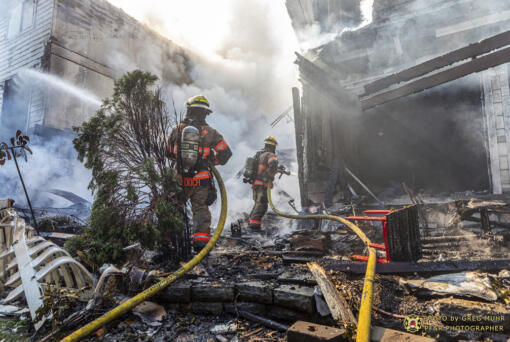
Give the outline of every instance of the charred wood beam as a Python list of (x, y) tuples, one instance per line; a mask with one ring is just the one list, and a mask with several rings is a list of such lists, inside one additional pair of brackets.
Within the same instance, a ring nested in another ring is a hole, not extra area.
[(510, 31), (505, 32), (497, 35), (448, 53), (444, 55), (434, 58), (423, 63), (410, 68), (369, 83), (364, 86), (365, 92), (363, 96), (367, 96), (396, 84), (409, 81), (413, 79), (463, 60), (485, 54), (510, 44)]
[[(438, 249), (442, 249), (443, 251), (448, 250), (452, 248), (456, 248), (462, 246), (467, 246), (468, 242), (466, 241), (452, 241), (448, 242), (439, 242), (428, 244), (421, 245), (424, 250)], [(487, 240), (483, 240), (479, 239), (481, 240), (477, 240), (477, 242), (486, 242), (487, 244)]]
[(491, 225), (490, 225), (488, 209), (486, 208), (484, 208), (480, 210), (480, 214), (481, 220), (482, 230), (485, 232), (491, 232)]
[(342, 88), (339, 82), (332, 78), (331, 74), (327, 72), (317, 65), (298, 53), (296, 53), (297, 59), (295, 62), (300, 68), (300, 77), (310, 85), (316, 88), (328, 98), (334, 105), (338, 106), (348, 112), (354, 104), (354, 99), (350, 97), (346, 89)]
[[(484, 271), (499, 271), (508, 267), (510, 263), (510, 259), (503, 259), (499, 260), (485, 260), (469, 261), (463, 260), (413, 263), (409, 262), (401, 262), (379, 263), (376, 266), (376, 273), (381, 274), (422, 273), (432, 273), (455, 272), (481, 270)], [(324, 268), (329, 271), (351, 272), (357, 274), (364, 274), (366, 270), (366, 263), (361, 263), (348, 262), (344, 263), (329, 264), (324, 266)]]
[(422, 244), (441, 242), (458, 241), (462, 241), (475, 239), (479, 239), (479, 235), (472, 234), (468, 235), (450, 236), (425, 237), (421, 238)]
[(293, 106), (294, 117), (295, 131), (296, 147), (298, 166), (298, 175), (300, 191), (300, 197), (301, 207), (304, 207), (308, 205), (306, 199), (307, 190), (305, 186), (304, 177), (304, 161), (303, 157), (304, 135), (304, 130), (303, 117), (301, 109), (301, 104), (299, 90), (296, 86), (292, 88)]
[[(510, 229), (510, 223), (499, 222), (493, 221), (488, 221), (490, 227), (496, 227)], [(466, 217), (461, 220), (475, 222), (481, 223), (482, 221), (482, 219), (481, 218), (473, 217)]]
[(455, 80), (473, 73), (479, 72), (505, 63), (510, 62), (510, 47), (508, 47), (486, 55), (465, 63), (417, 80), (404, 85), (398, 88), (386, 91), (382, 93), (361, 100), (361, 106), (364, 111), (374, 107), (391, 101), (403, 97)]
[(350, 308), (348, 303), (344, 297), (336, 288), (330, 279), (322, 266), (315, 262), (306, 264), (313, 275), (319, 286), (333, 317), (337, 323), (356, 326), (357, 322)]

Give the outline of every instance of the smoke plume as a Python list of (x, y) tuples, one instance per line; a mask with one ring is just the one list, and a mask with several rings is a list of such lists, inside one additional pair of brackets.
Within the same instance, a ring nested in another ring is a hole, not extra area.
[[(295, 149), (294, 126), (292, 122), (281, 121), (274, 129), (269, 124), (292, 104), (291, 87), (298, 85), (297, 72), (294, 63), (294, 52), (299, 48), (283, 1), (242, 1), (228, 0), (215, 2), (203, 1), (191, 1), (187, 2), (150, 0), (142, 3), (138, 1), (111, 0), (112, 3), (185, 48), (192, 53), (193, 67), (191, 74), (193, 83), (180, 86), (168, 85), (165, 90), (167, 104), (171, 104), (174, 99), (178, 111), (183, 110), (183, 104), (187, 98), (197, 94), (203, 94), (209, 99), (213, 112), (208, 118), (208, 123), (222, 133), (233, 150), (233, 156), (227, 165), (219, 168), (226, 181), (229, 199), (229, 213), (249, 212), (252, 205), (250, 186), (234, 177), (243, 167), (245, 160), (262, 147), (264, 138), (271, 134), (279, 140), (279, 149)], [(297, 177), (291, 180), (287, 178), (285, 190), (297, 199), (299, 195)], [(134, 66), (126, 64), (127, 69)]]

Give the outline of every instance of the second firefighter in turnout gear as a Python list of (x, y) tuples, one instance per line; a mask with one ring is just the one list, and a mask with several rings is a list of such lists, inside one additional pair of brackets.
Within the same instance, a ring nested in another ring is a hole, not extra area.
[(253, 169), (253, 174), (252, 179), (247, 179), (252, 185), (254, 205), (249, 218), (249, 227), (254, 231), (260, 231), (262, 220), (268, 209), (267, 189), (269, 180), (273, 181), (278, 169), (278, 160), (275, 154), (276, 152), (277, 141), (274, 137), (270, 136), (264, 140), (265, 145), (263, 149), (257, 153), (254, 157), (249, 159), (252, 161)]
[(203, 96), (194, 96), (186, 102), (187, 111), (184, 120), (174, 127), (170, 135), (167, 148), (170, 158), (177, 162), (177, 170), (180, 176), (186, 200), (190, 200), (193, 217), (194, 234), (192, 236), (192, 245), (196, 251), (202, 249), (209, 241), (211, 237), (211, 214), (209, 208), (216, 199), (216, 190), (213, 183), (212, 174), (208, 167), (209, 163), (216, 165), (225, 165), (232, 155), (231, 149), (220, 133), (206, 123), (206, 118), (211, 112), (208, 100)]

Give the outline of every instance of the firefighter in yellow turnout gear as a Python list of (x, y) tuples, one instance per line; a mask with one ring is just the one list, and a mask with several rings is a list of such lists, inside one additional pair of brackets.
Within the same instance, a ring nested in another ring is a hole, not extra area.
[(167, 147), (169, 157), (177, 162), (177, 170), (181, 177), (181, 182), (184, 189), (186, 200), (190, 200), (193, 217), (194, 234), (192, 236), (192, 246), (198, 252), (209, 242), (211, 235), (211, 214), (209, 208), (216, 199), (216, 190), (213, 183), (211, 172), (208, 167), (209, 163), (216, 165), (225, 165), (232, 155), (232, 151), (220, 133), (206, 123), (206, 116), (212, 113), (208, 100), (202, 95), (191, 97), (186, 103), (187, 110), (184, 120), (174, 127), (170, 135)]
[(265, 145), (263, 150), (259, 151), (252, 160), (253, 160), (253, 170), (254, 178), (249, 182), (253, 181), (252, 187), (253, 195), (254, 205), (249, 218), (249, 227), (252, 231), (257, 232), (261, 230), (262, 219), (268, 209), (267, 187), (269, 180), (273, 181), (278, 169), (278, 160), (275, 154), (276, 150), (277, 142), (275, 138), (270, 136), (264, 140)]

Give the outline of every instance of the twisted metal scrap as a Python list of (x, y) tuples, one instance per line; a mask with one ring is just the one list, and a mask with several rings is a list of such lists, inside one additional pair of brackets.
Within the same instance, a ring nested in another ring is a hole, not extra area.
[[(72, 288), (94, 287), (94, 278), (83, 265), (76, 261), (64, 250), (53, 243), (35, 235), (35, 230), (26, 224), (24, 220), (20, 218), (15, 210), (11, 208), (0, 210), (0, 280), (4, 287), (12, 288), (9, 293), (3, 300), (4, 304), (20, 299), (24, 294), (33, 320), (35, 320), (37, 309), (43, 306), (43, 287), (50, 286)], [(35, 323), (35, 328), (39, 329), (44, 322), (44, 318)]]

